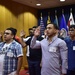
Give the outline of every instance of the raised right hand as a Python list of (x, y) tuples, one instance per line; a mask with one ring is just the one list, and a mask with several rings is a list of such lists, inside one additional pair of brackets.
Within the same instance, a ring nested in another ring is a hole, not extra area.
[(20, 33), (20, 37), (25, 37), (25, 33), (23, 29)]
[(34, 36), (36, 36), (36, 37), (40, 35), (40, 26), (37, 28), (36, 29), (34, 32)]

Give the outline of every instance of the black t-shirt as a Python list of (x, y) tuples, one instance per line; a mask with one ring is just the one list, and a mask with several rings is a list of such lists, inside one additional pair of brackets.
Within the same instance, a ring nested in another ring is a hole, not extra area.
[[(40, 47), (40, 49), (34, 49), (30, 48), (30, 45), (32, 37), (26, 41), (26, 44), (29, 45), (29, 59), (35, 61), (41, 60), (42, 55), (42, 51)], [(43, 39), (40, 35), (37, 39), (39, 41), (41, 41)]]

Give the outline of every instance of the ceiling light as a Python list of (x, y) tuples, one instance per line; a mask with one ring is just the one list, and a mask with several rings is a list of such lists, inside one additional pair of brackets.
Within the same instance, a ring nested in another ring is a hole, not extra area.
[(36, 6), (41, 6), (41, 4), (36, 4)]
[(60, 2), (64, 2), (66, 0), (60, 0)]

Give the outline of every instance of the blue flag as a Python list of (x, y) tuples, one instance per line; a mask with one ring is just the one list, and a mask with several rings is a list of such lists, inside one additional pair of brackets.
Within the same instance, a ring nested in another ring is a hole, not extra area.
[(62, 28), (65, 29), (67, 32), (67, 26), (64, 14), (63, 13), (61, 18), (60, 25), (60, 31)]
[(59, 28), (60, 26), (60, 31), (64, 32), (63, 33), (63, 36), (66, 37), (67, 35), (67, 31), (68, 31), (66, 22), (64, 14), (62, 14), (61, 21), (60, 20), (60, 24)]
[(39, 30), (41, 31), (41, 35), (45, 34), (44, 33), (45, 28), (42, 16), (41, 15), (40, 26), (41, 29)]

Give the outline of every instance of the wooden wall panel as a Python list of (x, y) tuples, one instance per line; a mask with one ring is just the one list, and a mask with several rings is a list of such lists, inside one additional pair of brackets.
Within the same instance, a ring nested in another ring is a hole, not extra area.
[[(37, 9), (36, 9), (23, 5), (10, 0), (1, 0), (0, 3), (0, 31), (4, 31), (5, 29), (9, 27), (13, 27), (17, 29), (17, 35), (19, 36), (20, 35), (20, 31), (23, 30), (26, 32), (26, 35), (30, 35), (28, 34), (28, 30), (29, 28), (35, 26), (33, 25), (37, 25)], [(26, 54), (26, 50), (24, 47), (23, 52), (24, 52), (23, 63), (23, 67), (22, 65), (23, 68), (29, 66), (27, 65)]]
[(0, 6), (0, 31), (3, 31), (4, 30), (4, 26), (2, 25), (5, 25), (5, 7), (1, 5)]
[(27, 36), (28, 33), (28, 29), (26, 28), (29, 28), (29, 14), (30, 13), (26, 12), (24, 14), (24, 24), (23, 29), (25, 32)]

